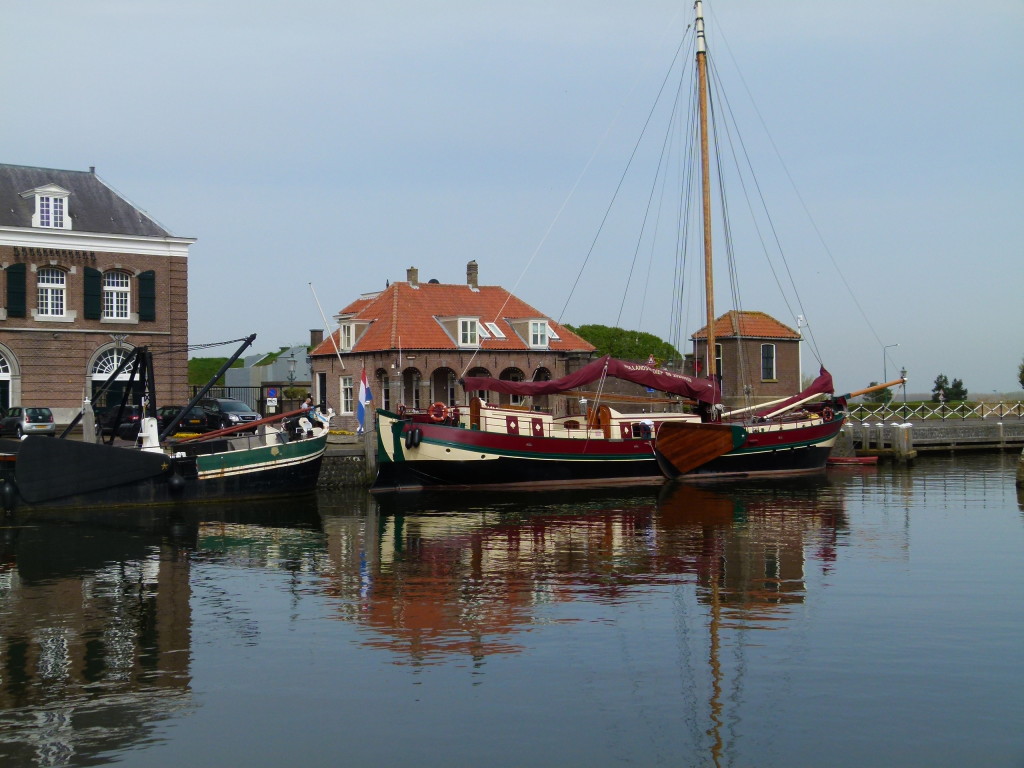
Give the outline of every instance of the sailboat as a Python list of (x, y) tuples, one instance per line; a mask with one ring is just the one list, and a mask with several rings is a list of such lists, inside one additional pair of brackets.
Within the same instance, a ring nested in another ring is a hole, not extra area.
[[(658, 483), (668, 479), (724, 479), (755, 476), (796, 475), (823, 472), (830, 451), (845, 421), (847, 396), (836, 396), (831, 377), (825, 369), (803, 392), (776, 401), (726, 410), (715, 355), (708, 120), (707, 69), (702, 2), (696, 2), (696, 42), (701, 160), (705, 305), (707, 314), (707, 357), (700, 377), (648, 365), (602, 357), (559, 379), (540, 382), (471, 377), (460, 378), (468, 408), (450, 407), (439, 401), (421, 412), (378, 410), (378, 472), (373, 491), (411, 491), (426, 488), (523, 488)], [(613, 377), (684, 399), (688, 407), (624, 412), (581, 394), (579, 387)], [(580, 400), (580, 416), (559, 416), (518, 404), (488, 404), (478, 394), (486, 391), (514, 395), (516, 400), (560, 393)]]

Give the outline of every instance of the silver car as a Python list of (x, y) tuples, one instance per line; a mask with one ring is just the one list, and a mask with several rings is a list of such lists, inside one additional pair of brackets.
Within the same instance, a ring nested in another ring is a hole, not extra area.
[(18, 438), (32, 434), (55, 436), (56, 426), (51, 410), (46, 407), (13, 407), (8, 409), (6, 413), (0, 420), (0, 436), (10, 435)]

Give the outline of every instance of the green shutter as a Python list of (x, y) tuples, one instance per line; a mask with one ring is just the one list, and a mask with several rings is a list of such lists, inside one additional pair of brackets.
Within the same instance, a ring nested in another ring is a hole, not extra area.
[(139, 317), (140, 321), (156, 321), (156, 278), (155, 271), (151, 270), (139, 274), (137, 279), (139, 291)]
[(100, 319), (102, 314), (102, 289), (103, 277), (101, 271), (86, 266), (84, 273), (84, 318), (92, 320)]
[(26, 265), (22, 263), (14, 263), (6, 269), (7, 299), (7, 317), (18, 317), (22, 318), (26, 316)]

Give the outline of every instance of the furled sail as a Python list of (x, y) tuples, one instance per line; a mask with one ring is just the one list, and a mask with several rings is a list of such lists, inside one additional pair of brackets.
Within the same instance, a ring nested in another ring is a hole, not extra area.
[(609, 376), (641, 385), (660, 391), (710, 403), (721, 402), (720, 391), (712, 380), (701, 379), (638, 363), (631, 363), (604, 356), (588, 364), (577, 371), (562, 378), (545, 381), (513, 381), (482, 377), (465, 377), (459, 381), (466, 391), (482, 390), (528, 396), (561, 393), (597, 380), (604, 376)]

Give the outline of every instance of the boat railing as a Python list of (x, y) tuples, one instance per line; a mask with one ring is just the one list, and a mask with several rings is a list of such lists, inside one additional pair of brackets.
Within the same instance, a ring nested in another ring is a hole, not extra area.
[(461, 414), (462, 426), (469, 428), (476, 426), (482, 431), (524, 436), (587, 439), (629, 439), (649, 437), (666, 421), (689, 421), (700, 420), (695, 414), (673, 413), (621, 413), (607, 406), (602, 406), (583, 415), (570, 415), (555, 417), (547, 413), (525, 410), (513, 406), (482, 404), (479, 409), (478, 424), (474, 415)]

